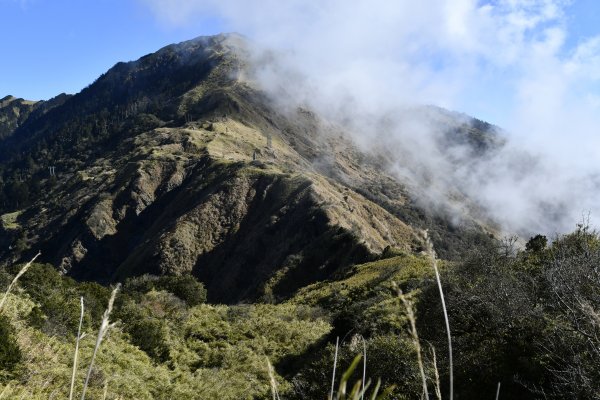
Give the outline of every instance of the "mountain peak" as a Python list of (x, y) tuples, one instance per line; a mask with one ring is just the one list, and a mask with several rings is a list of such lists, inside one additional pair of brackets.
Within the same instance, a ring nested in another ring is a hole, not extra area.
[(261, 90), (239, 78), (250, 64), (244, 55), (248, 42), (242, 35), (232, 33), (198, 38), (167, 46), (136, 61), (117, 64), (85, 89), (42, 114), (22, 112), (7, 125), (0, 158), (5, 167), (4, 182), (32, 186), (20, 197), (12, 196), (0, 202), (0, 215), (19, 212), (19, 229), (0, 230), (0, 263), (11, 258), (14, 252), (7, 250), (23, 237), (31, 237), (26, 246), (41, 248), (45, 258), (77, 278), (106, 282), (144, 274), (194, 274), (205, 283), (212, 301), (227, 302), (255, 299), (268, 292), (283, 298), (305, 284), (324, 279), (352, 264), (375, 259), (388, 247), (407, 253), (421, 250), (420, 230), (427, 228), (452, 251), (438, 248), (442, 257), (461, 247), (460, 228), (451, 228), (443, 218), (426, 219), (403, 184), (379, 167), (385, 160), (362, 153), (340, 126), (328, 122), (309, 110), (281, 113)]

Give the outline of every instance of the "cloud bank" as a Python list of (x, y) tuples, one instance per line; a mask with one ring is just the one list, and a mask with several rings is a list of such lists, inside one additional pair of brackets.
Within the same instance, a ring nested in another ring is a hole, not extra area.
[[(476, 200), (509, 231), (554, 233), (571, 229), (584, 212), (592, 212), (592, 218), (600, 218), (600, 162), (600, 80), (600, 36), (569, 40), (569, 2), (565, 0), (499, 0), (495, 1), (457, 0), (390, 1), (386, 0), (301, 0), (247, 2), (243, 0), (138, 0), (155, 12), (160, 21), (173, 25), (190, 25), (207, 17), (219, 19), (225, 30), (243, 33), (264, 49), (272, 49), (278, 60), (258, 72), (261, 83), (274, 94), (284, 88), (287, 96), (350, 126), (361, 143), (371, 143), (374, 137), (387, 142), (398, 156), (394, 171), (415, 185), (425, 186), (432, 199), (456, 189)], [(408, 117), (405, 111), (415, 104), (435, 104), (499, 124), (505, 129), (508, 140), (504, 149), (484, 159), (475, 160), (460, 146), (449, 149), (439, 148), (440, 128), (419, 117)], [(385, 135), (373, 128), (381, 120), (388, 120)]]

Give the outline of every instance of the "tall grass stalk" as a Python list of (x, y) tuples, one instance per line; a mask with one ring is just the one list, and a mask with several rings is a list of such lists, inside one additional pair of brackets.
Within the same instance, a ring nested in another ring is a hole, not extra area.
[(427, 379), (422, 358), (422, 354), (420, 342), (417, 331), (416, 326), (416, 320), (413, 309), (412, 304), (406, 297), (400, 288), (397, 287), (398, 294), (403, 304), (406, 309), (407, 317), (409, 321), (410, 325), (410, 332), (412, 341), (414, 346), (417, 353), (417, 359), (422, 382), (422, 388), (425, 399), (429, 399), (429, 396), (427, 384)]
[(336, 345), (335, 350), (334, 361), (332, 377), (332, 382), (331, 386), (330, 399), (333, 400), (334, 396), (335, 382), (336, 370), (338, 353), (339, 345), (339, 335), (336, 339)]
[(450, 393), (449, 400), (453, 400), (454, 387), (453, 364), (453, 358), (451, 334), (449, 319), (446, 306), (441, 280), (439, 272), (437, 259), (435, 251), (432, 244), (431, 240), (427, 237), (427, 252), (430, 256), (435, 273), (444, 315), (446, 328), (448, 345), (449, 357), (449, 391)]
[(278, 393), (277, 386), (276, 382), (272, 365), (268, 357), (266, 357), (267, 368), (269, 377), (273, 400), (280, 400), (280, 398)]
[(496, 395), (495, 399), (498, 400), (499, 400), (499, 396), (500, 392), (501, 382), (498, 382)]
[(364, 396), (366, 389), (365, 385), (366, 379), (366, 367), (367, 363), (366, 346), (366, 341), (364, 337), (362, 337), (363, 347), (363, 368), (362, 385), (361, 396), (361, 400), (364, 400)]
[(8, 295), (13, 287), (21, 276), (26, 272), (31, 265), (41, 254), (41, 252), (38, 252), (33, 258), (33, 259), (26, 264), (25, 265), (19, 272), (11, 282), (8, 287), (1, 301), (0, 302), (0, 309), (1, 311), (6, 300)]
[(69, 400), (73, 400), (75, 380), (77, 368), (78, 358), (79, 344), (82, 337), (81, 333), (84, 314), (84, 300), (82, 296), (80, 299), (81, 307), (81, 311), (78, 331), (77, 334), (75, 350), (74, 357), (70, 389)]
[(113, 308), (115, 298), (120, 286), (118, 283), (113, 291), (109, 300), (108, 307), (104, 313), (102, 321), (97, 338), (95, 347), (92, 356), (84, 384), (82, 393), (81, 400), (85, 400), (85, 396), (91, 375), (94, 363), (98, 350), (103, 339), (108, 330), (109, 326), (109, 318)]
[(381, 386), (381, 379), (378, 379), (374, 390), (373, 391), (371, 395), (370, 400), (376, 400)]
[(435, 350), (434, 346), (430, 344), (430, 347), (432, 355), (432, 359), (434, 370), (435, 383), (435, 387), (434, 387), (437, 400), (442, 400), (441, 392), (441, 388), (439, 372), (437, 365), (437, 359)]
[(103, 400), (106, 400), (108, 391), (108, 379), (106, 379), (104, 383), (103, 396)]

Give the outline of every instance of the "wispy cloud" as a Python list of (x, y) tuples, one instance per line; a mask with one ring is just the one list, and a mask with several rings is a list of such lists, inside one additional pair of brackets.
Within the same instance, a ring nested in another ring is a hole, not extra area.
[[(511, 138), (506, 150), (492, 159), (476, 165), (464, 158), (462, 168), (449, 167), (446, 154), (418, 150), (421, 157), (414, 157), (443, 191), (454, 185), (477, 200), (510, 229), (555, 231), (569, 229), (584, 211), (591, 211), (598, 219), (600, 214), (600, 189), (591, 177), (600, 169), (600, 136), (596, 134), (600, 121), (600, 36), (587, 38), (571, 48), (566, 46), (571, 21), (567, 16), (570, 2), (565, 0), (499, 0), (495, 1), (457, 0), (390, 1), (386, 0), (325, 0), (317, 2), (264, 0), (259, 3), (240, 0), (138, 0), (151, 8), (163, 22), (187, 26), (206, 16), (218, 18), (228, 30), (243, 33), (265, 48), (273, 49), (280, 55), (277, 68), (265, 68), (260, 76), (266, 88), (285, 87), (289, 96), (334, 116), (353, 117), (362, 135), (375, 135), (358, 115), (387, 116), (412, 104), (434, 104), (488, 118), (506, 128)], [(435, 137), (432, 126), (418, 128), (398, 122), (388, 133), (391, 141), (425, 147)], [(300, 85), (291, 85), (288, 75), (281, 72), (290, 70), (305, 78)], [(522, 151), (535, 156), (538, 162), (523, 163)], [(407, 171), (399, 159), (397, 171)]]
[(29, 7), (37, 0), (0, 0), (0, 4), (5, 3), (11, 3), (20, 5), (21, 9), (25, 11), (25, 10), (29, 9)]

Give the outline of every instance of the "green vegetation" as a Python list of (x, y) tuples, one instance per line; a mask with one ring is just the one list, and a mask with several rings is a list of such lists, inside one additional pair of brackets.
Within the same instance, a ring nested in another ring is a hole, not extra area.
[(7, 230), (13, 230), (18, 229), (21, 227), (20, 226), (17, 222), (17, 218), (21, 215), (22, 211), (18, 211), (6, 214), (0, 216), (0, 221), (3, 228)]
[[(600, 338), (600, 325), (597, 317), (600, 298), (600, 236), (581, 225), (575, 232), (556, 238), (550, 246), (544, 236), (535, 236), (527, 243), (525, 251), (517, 251), (512, 241), (476, 250), (463, 263), (443, 274), (447, 301), (449, 305), (455, 351), (455, 371), (456, 391), (467, 398), (475, 398), (483, 393), (493, 394), (498, 381), (502, 383), (502, 393), (506, 398), (583, 399), (598, 399), (600, 391), (598, 370)], [(444, 333), (439, 327), (442, 322), (436, 289), (433, 285), (424, 290), (418, 309), (421, 336), (438, 348), (443, 348)], [(445, 361), (442, 357), (440, 370), (445, 371)]]
[[(91, 373), (87, 398), (102, 398), (106, 386), (109, 398), (164, 399), (173, 398), (270, 399), (273, 386), (284, 399), (325, 399), (330, 392), (333, 360), (337, 353), (336, 398), (359, 399), (364, 371), (356, 356), (366, 353), (365, 382), (369, 396), (380, 382), (378, 392), (394, 399), (418, 399), (423, 389), (417, 351), (419, 347), (426, 384), (433, 396), (439, 375), (444, 399), (448, 389), (446, 340), (439, 295), (429, 257), (423, 255), (385, 253), (391, 257), (348, 268), (332, 280), (308, 285), (287, 301), (275, 304), (205, 305), (206, 290), (191, 276), (169, 277), (143, 276), (126, 281), (118, 296), (111, 319), (117, 323), (109, 329)], [(596, 270), (600, 264), (600, 235), (581, 225), (574, 233), (556, 238), (550, 245), (544, 236), (533, 237), (521, 252), (510, 242), (476, 249), (461, 263), (441, 263), (442, 279), (449, 311), (455, 357), (455, 392), (460, 398), (477, 399), (486, 393), (492, 397), (500, 381), (503, 397), (515, 399), (598, 399), (600, 376), (598, 370), (600, 280)], [(75, 390), (80, 393), (102, 314), (107, 305), (110, 289), (91, 283), (78, 283), (57, 273), (51, 265), (33, 264), (9, 295), (0, 319), (0, 386), (10, 397), (47, 398), (52, 394), (67, 396), (79, 313), (79, 296), (83, 296), (86, 306)], [(410, 328), (409, 303), (415, 304), (418, 338)], [(5, 284), (18, 270), (18, 265), (0, 277)], [(396, 286), (406, 293), (405, 302), (398, 301)]]
[(15, 331), (9, 319), (0, 315), (0, 369), (3, 379), (5, 379), (15, 372), (15, 368), (22, 360), (22, 354), (15, 337)]
[[(454, 387), (457, 399), (493, 398), (500, 382), (502, 399), (600, 399), (600, 236), (585, 226), (551, 241), (537, 234), (521, 250), (493, 238), (494, 228), (479, 220), (476, 209), (458, 228), (448, 216), (422, 208), (407, 187), (384, 172), (387, 158), (364, 154), (308, 110), (278, 114), (262, 93), (236, 77), (244, 65), (222, 36), (172, 45), (132, 63), (119, 63), (78, 95), (32, 104), (23, 101), (17, 114), (0, 104), (0, 242), (0, 263), (8, 264), (41, 247), (44, 259), (61, 265), (34, 263), (28, 269), (15, 265), (0, 268), (0, 288), (10, 288), (0, 309), (0, 399), (68, 398), (76, 343), (80, 343), (73, 390), (79, 399), (87, 379), (87, 399), (271, 399), (350, 399), (369, 398), (388, 395), (392, 399), (447, 398), (450, 388), (448, 344), (437, 282), (423, 231), (436, 247), (452, 332)], [(476, 158), (502, 144), (491, 133), (495, 128), (479, 120), (469, 122), (438, 109), (449, 143), (467, 145)], [(103, 319), (112, 290), (95, 282), (123, 282), (108, 323)]]
[[(101, 346), (91, 375), (87, 398), (101, 398), (105, 384), (108, 388), (109, 398), (162, 399), (176, 398), (181, 399), (212, 398), (235, 399), (268, 397), (270, 389), (265, 357), (277, 364), (287, 357), (297, 357), (322, 340), (332, 327), (319, 309), (300, 305), (261, 305), (215, 306), (202, 304), (206, 294), (201, 284), (189, 277), (158, 277), (146, 276), (126, 282), (123, 291), (119, 293), (111, 319), (115, 322)], [(2, 388), (7, 388), (8, 397), (46, 398), (53, 393), (63, 397), (68, 395), (73, 352), (79, 317), (79, 296), (83, 296), (86, 305), (83, 328), (86, 335), (81, 341), (79, 366), (75, 388), (80, 393), (102, 314), (108, 301), (109, 289), (96, 284), (78, 283), (59, 274), (49, 265), (33, 264), (17, 285), (20, 290), (9, 296), (0, 321), (0, 344), (5, 351), (0, 361)], [(280, 375), (274, 374), (282, 394), (290, 391), (290, 384)]]

